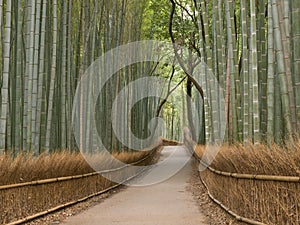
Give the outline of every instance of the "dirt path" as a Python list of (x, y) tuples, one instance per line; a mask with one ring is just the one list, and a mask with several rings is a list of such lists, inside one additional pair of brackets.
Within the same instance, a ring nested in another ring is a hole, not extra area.
[[(188, 183), (193, 170), (189, 160), (188, 163), (176, 174), (170, 178), (160, 183), (141, 187), (129, 187), (123, 191), (107, 199), (102, 203), (64, 221), (63, 224), (70, 225), (111, 225), (115, 224), (122, 225), (194, 225), (205, 225), (205, 219), (191, 193), (188, 189)], [(172, 157), (172, 161), (167, 163), (176, 163), (186, 161), (189, 156), (183, 147), (165, 147), (162, 153), (162, 159), (171, 154), (176, 157)], [(148, 173), (141, 177), (139, 182), (143, 182), (155, 174), (161, 174), (165, 165), (155, 167)]]

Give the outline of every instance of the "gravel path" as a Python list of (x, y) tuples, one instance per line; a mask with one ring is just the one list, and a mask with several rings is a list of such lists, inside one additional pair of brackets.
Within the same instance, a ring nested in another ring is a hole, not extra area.
[[(70, 225), (112, 225), (116, 224), (121, 225), (193, 225), (207, 225), (206, 218), (202, 213), (189, 187), (189, 182), (192, 175), (192, 169), (191, 160), (188, 160), (189, 156), (184, 147), (165, 147), (162, 152), (161, 161), (171, 155), (171, 161), (168, 161), (169, 164), (182, 164), (187, 161), (186, 165), (177, 173), (168, 179), (156, 184), (141, 187), (131, 186), (107, 199), (100, 204), (93, 207), (77, 215), (68, 218), (61, 224)], [(154, 176), (162, 175), (170, 168), (163, 164), (161, 166), (157, 166), (136, 181), (142, 183), (149, 180)]]

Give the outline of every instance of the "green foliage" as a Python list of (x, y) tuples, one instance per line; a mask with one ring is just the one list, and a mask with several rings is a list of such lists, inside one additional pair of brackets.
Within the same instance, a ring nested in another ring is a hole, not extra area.
[[(203, 88), (208, 99), (203, 105), (197, 95), (191, 96), (198, 106), (199, 111), (204, 112), (201, 120), (205, 121), (201, 129), (202, 135), (205, 131), (207, 141), (218, 139), (222, 112), (226, 115), (227, 126), (225, 139), (231, 141), (253, 139), (271, 140), (268, 133), (276, 135), (276, 142), (300, 130), (299, 63), (299, 54), (297, 50), (300, 45), (299, 30), (299, 1), (250, 0), (176, 0), (174, 18), (170, 21), (171, 0), (118, 0), (114, 1), (98, 0), (83, 1), (75, 0), (12, 1), (6, 0), (0, 7), (0, 40), (0, 56), (3, 63), (0, 66), (1, 88), (1, 124), (0, 128), (1, 142), (1, 150), (28, 151), (32, 150), (37, 153), (45, 150), (63, 148), (72, 149), (76, 148), (71, 125), (73, 99), (77, 85), (85, 71), (94, 60), (105, 52), (119, 45), (133, 41), (150, 39), (170, 41), (169, 27), (172, 21), (172, 31), (176, 44), (186, 47), (201, 58), (209, 67), (203, 78)], [(152, 70), (156, 65), (150, 62), (127, 68), (109, 81), (99, 103), (103, 108), (103, 117), (107, 118), (111, 112), (111, 101), (125, 85)], [(147, 121), (154, 114), (159, 102), (150, 100), (135, 107), (137, 120)], [(103, 118), (100, 124), (104, 127), (102, 131), (107, 146), (121, 148), (114, 135), (110, 124)], [(172, 66), (159, 64), (152, 75), (164, 77), (167, 83), (171, 75)], [(173, 118), (171, 105), (166, 104), (163, 114), (179, 125), (181, 120), (180, 114), (186, 112), (178, 110)], [(171, 82), (178, 84), (185, 75), (177, 65)], [(136, 134), (143, 130), (144, 122), (134, 127)], [(226, 99), (226, 107), (222, 110), (220, 99), (222, 94)], [(216, 76), (218, 84), (208, 75), (211, 71)], [(267, 15), (274, 32), (268, 26)], [(173, 92), (174, 98), (179, 98), (180, 94)], [(183, 59), (183, 63), (190, 64), (187, 59)], [(132, 94), (136, 94), (136, 90), (132, 90)]]

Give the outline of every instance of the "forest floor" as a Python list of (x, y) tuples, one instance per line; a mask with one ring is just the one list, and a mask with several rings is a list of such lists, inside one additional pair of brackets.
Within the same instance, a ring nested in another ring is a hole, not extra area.
[[(91, 199), (87, 201), (32, 222), (30, 224), (34, 225), (41, 224), (88, 225), (100, 224), (139, 225), (184, 225), (235, 225), (240, 224), (226, 214), (208, 198), (206, 191), (199, 179), (197, 172), (197, 163), (193, 160), (189, 160), (187, 164), (177, 173), (170, 178), (157, 184), (140, 187), (129, 186), (120, 188), (103, 195)], [(165, 147), (161, 154), (161, 160), (165, 158), (171, 151), (175, 151), (178, 156), (175, 160), (188, 157), (186, 152), (183, 147)], [(161, 172), (161, 168), (157, 166), (136, 179), (146, 179), (154, 173)]]

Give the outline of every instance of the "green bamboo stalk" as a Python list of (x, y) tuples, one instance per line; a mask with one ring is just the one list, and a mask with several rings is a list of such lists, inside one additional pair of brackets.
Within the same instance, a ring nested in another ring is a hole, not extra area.
[[(2, 41), (2, 31), (3, 19), (3, 0), (0, 0), (0, 28), (1, 28), (0, 33), (1, 35), (0, 36)], [(2, 43), (1, 41), (1, 46), (2, 44)]]
[[(84, 74), (85, 69), (87, 68), (88, 58), (87, 59), (88, 53), (88, 39), (89, 35), (88, 22), (88, 3), (90, 2), (83, 1), (82, 4), (81, 25), (82, 33), (81, 31), (82, 55), (80, 65), (79, 75), (81, 78)], [(87, 90), (87, 87), (81, 87), (80, 94), (80, 136), (79, 147), (80, 151), (85, 151), (85, 146), (86, 142), (84, 142), (86, 139), (86, 129), (85, 125), (87, 124), (83, 122), (85, 114), (87, 105), (87, 100), (84, 95), (84, 91)]]
[[(283, 8), (281, 2), (282, 1), (277, 1), (278, 14), (279, 20), (279, 24), (281, 36), (282, 44), (282, 49), (284, 57), (285, 69), (285, 73), (287, 82), (288, 94), (289, 94), (290, 112), (291, 123), (293, 131), (295, 131), (297, 126), (296, 121), (296, 112), (295, 99), (293, 85), (291, 67), (291, 59), (289, 31), (289, 24), (287, 25), (285, 24), (289, 23), (289, 17), (288, 19), (289, 12), (285, 12), (286, 15), (283, 14)], [(285, 10), (289, 8), (288, 5)]]
[(68, 10), (68, 40), (67, 47), (68, 49), (67, 58), (67, 104), (66, 113), (67, 119), (67, 124), (69, 124), (69, 127), (67, 131), (67, 140), (69, 152), (70, 151), (74, 150), (73, 149), (72, 130), (70, 125), (72, 122), (72, 107), (73, 103), (72, 98), (74, 95), (72, 90), (74, 89), (73, 85), (74, 73), (74, 63), (73, 59), (74, 59), (72, 42), (74, 41), (73, 36), (73, 24), (72, 17), (73, 1), (69, 1)]
[(23, 114), (23, 144), (22, 142), (23, 151), (27, 151), (27, 117), (29, 94), (29, 77), (30, 59), (29, 59), (31, 55), (30, 52), (31, 51), (30, 47), (31, 21), (32, 1), (27, 1), (25, 13), (26, 17), (26, 60), (25, 65), (24, 84), (24, 95)]
[[(0, 41), (1, 39), (0, 44), (0, 56), (2, 60), (3, 56), (3, 42), (4, 38), (3, 33), (3, 6), (4, 6), (3, 4), (3, 0), (0, 0)], [(2, 74), (3, 70), (3, 66), (2, 64), (4, 63), (1, 63), (0, 66), (0, 74)]]
[(46, 23), (46, 16), (47, 0), (43, 0), (42, 6), (41, 21), (40, 43), (39, 51), (40, 49), (39, 58), (39, 65), (38, 78), (37, 99), (36, 120), (35, 129), (36, 133), (34, 143), (34, 149), (36, 149), (36, 151), (40, 152), (41, 148), (41, 130), (42, 106), (43, 90), (43, 86), (45, 74), (44, 69), (45, 71), (45, 43)]
[(235, 5), (235, 1), (231, 0), (229, 0), (230, 21), (231, 25), (232, 41), (234, 65), (234, 71), (235, 99), (236, 97), (235, 105), (236, 109), (235, 110), (235, 114), (237, 126), (236, 129), (237, 134), (236, 135), (236, 139), (237, 141), (241, 141), (242, 137), (242, 129), (243, 125), (242, 120), (241, 114), (242, 116), (241, 105), (241, 83), (239, 73), (238, 74), (239, 68), (239, 42), (238, 35), (239, 37), (238, 30), (238, 21), (235, 20), (236, 14), (235, 10), (236, 6)]
[(203, 19), (203, 24), (205, 36), (205, 48), (208, 69), (206, 66), (205, 71), (205, 72), (207, 80), (208, 89), (210, 93), (209, 94), (210, 109), (211, 115), (210, 114), (211, 122), (211, 140), (212, 142), (221, 140), (220, 139), (219, 134), (219, 116), (218, 107), (219, 103), (217, 102), (218, 96), (217, 87), (215, 84), (215, 78), (213, 73), (212, 75), (213, 66), (212, 51), (210, 34), (209, 34), (208, 11), (206, 5), (207, 3), (203, 0), (201, 2), (202, 15)]
[(259, 96), (258, 89), (259, 89), (258, 84), (258, 75), (257, 54), (257, 40), (256, 19), (256, 7), (255, 2), (254, 0), (250, 0), (250, 28), (251, 26), (250, 33), (250, 47), (251, 51), (252, 67), (250, 73), (253, 79), (253, 84), (252, 82), (253, 90), (253, 125), (254, 139), (253, 139), (255, 143), (260, 141), (261, 137), (260, 136), (260, 127), (259, 106), (259, 99), (258, 94)]
[(10, 52), (11, 43), (12, 21), (12, 2), (7, 0), (6, 5), (6, 11), (5, 32), (4, 46), (3, 61), (3, 71), (2, 78), (1, 99), (1, 106), (0, 127), (0, 154), (2, 154), (6, 149), (6, 131), (7, 121), (9, 109), (9, 98), (8, 94), (9, 90), (9, 83), (10, 65), (10, 61), (11, 57)]
[(39, 80), (38, 73), (39, 64), (40, 42), (40, 26), (41, 18), (40, 20), (41, 12), (41, 0), (37, 0), (36, 3), (35, 21), (34, 42), (34, 47), (33, 52), (34, 56), (33, 65), (32, 84), (31, 95), (31, 105), (29, 105), (29, 108), (31, 108), (31, 119), (30, 123), (31, 133), (30, 135), (31, 139), (27, 140), (30, 146), (31, 146), (31, 150), (37, 155), (39, 154), (39, 149), (34, 147), (38, 147), (40, 146), (36, 146), (35, 143), (36, 136), (39, 135), (36, 131), (36, 119), (37, 115), (38, 87), (38, 78)]
[(22, 96), (23, 72), (24, 74), (23, 67), (23, 57), (24, 59), (23, 50), (23, 36), (22, 32), (23, 20), (23, 12), (22, 1), (18, 1), (17, 8), (18, 8), (17, 13), (18, 13), (17, 28), (16, 33), (17, 31), (16, 56), (17, 60), (16, 65), (16, 89), (15, 106), (16, 114), (15, 112), (16, 119), (15, 124), (16, 126), (14, 135), (15, 137), (15, 151), (20, 151), (22, 147), (22, 138), (23, 140), (22, 134), (23, 136), (22, 129), (23, 125), (22, 114), (23, 100)]
[[(41, 104), (40, 127), (40, 139), (39, 143), (41, 151), (45, 151), (46, 137), (47, 115), (48, 100), (49, 94), (50, 78), (51, 72), (52, 46), (52, 21), (53, 23), (52, 15), (53, 15), (52, 11), (52, 7), (50, 7), (49, 2), (50, 1), (46, 1), (46, 5), (47, 6), (43, 6), (43, 12), (45, 7), (45, 12), (45, 33), (44, 44), (45, 42), (44, 51), (44, 67), (42, 89), (41, 103), (37, 104)], [(41, 74), (38, 76), (42, 76)], [(43, 14), (42, 17), (44, 16)], [(38, 93), (40, 92), (39, 90)]]
[[(208, 87), (206, 80), (206, 77), (204, 72), (203, 74), (203, 69), (205, 72), (206, 68), (202, 68), (200, 77), (202, 81), (201, 84), (204, 89), (204, 92), (207, 93), (204, 97), (203, 102), (203, 111), (204, 111), (203, 115), (204, 125), (203, 123), (205, 133), (204, 134), (204, 139), (206, 143), (209, 143), (210, 139), (211, 131), (211, 120), (210, 116), (209, 107), (208, 103), (207, 94), (210, 94), (207, 89)], [(199, 48), (200, 54), (203, 60), (205, 60), (205, 52), (204, 41), (203, 32), (204, 32), (202, 28), (203, 26), (202, 21), (200, 15), (197, 18), (198, 29), (199, 39)], [(197, 4), (197, 2), (195, 2), (196, 4), (196, 8), (198, 12), (202, 12), (200, 10), (200, 4)], [(186, 99), (186, 103), (188, 104), (188, 102)], [(188, 107), (187, 109), (187, 115), (188, 113)]]
[[(92, 107), (91, 107), (93, 103), (93, 99), (95, 99), (94, 92), (92, 91), (92, 93), (88, 100), (88, 110), (89, 110), (87, 114), (89, 117), (87, 131), (90, 132), (88, 136), (87, 143), (90, 148), (92, 147), (91, 151), (92, 149), (93, 151), (95, 145), (94, 140), (96, 140), (95, 134), (91, 132), (93, 131), (91, 128), (93, 123), (95, 123), (93, 115), (93, 112), (90, 110), (94, 108)], [(95, 58), (95, 48), (96, 32), (97, 26), (95, 21), (97, 20), (98, 10), (98, 0), (96, 0), (93, 13), (92, 24), (93, 22), (92, 32), (90, 56), (91, 62), (93, 62)], [(93, 87), (93, 86), (95, 82), (94, 77), (90, 80), (90, 88), (89, 90), (94, 90)], [(95, 73), (95, 71), (91, 72), (94, 73)]]
[(290, 53), (291, 39), (291, 15), (290, 17), (291, 11), (291, 3), (294, 1), (285, 0), (281, 0), (281, 3), (279, 0), (278, 2), (280, 9), (282, 13), (282, 24), (284, 29), (282, 31), (284, 30), (285, 31), (287, 46), (287, 52)]
[[(203, 80), (206, 87), (205, 86), (206, 100), (205, 98), (206, 106), (205, 105), (206, 113), (206, 117), (208, 120), (206, 126), (206, 143), (209, 143), (214, 142), (214, 129), (212, 101), (212, 89), (208, 68), (204, 67), (202, 69), (204, 78)], [(201, 0), (200, 6), (201, 10), (202, 19), (201, 21), (202, 23), (204, 36), (204, 40), (203, 40), (205, 44), (204, 47), (204, 54), (206, 54), (202, 56), (202, 60), (204, 60), (207, 64), (209, 68), (212, 68), (212, 56), (210, 42), (209, 30), (208, 26), (207, 12), (206, 5), (205, 1)]]
[(267, 130), (267, 140), (268, 144), (271, 144), (274, 140), (274, 133), (275, 115), (274, 111), (275, 107), (275, 99), (274, 90), (275, 86), (274, 75), (275, 71), (274, 70), (275, 59), (274, 54), (274, 47), (273, 20), (272, 15), (271, 0), (268, 0), (268, 78), (267, 82), (268, 96), (268, 109), (267, 113), (268, 117)]
[(204, 34), (205, 52), (206, 53), (205, 56), (206, 62), (209, 68), (212, 69), (213, 65), (212, 58), (211, 43), (209, 31), (208, 17), (207, 13), (208, 14), (206, 5), (206, 1), (205, 0), (201, 0), (200, 3), (201, 12), (199, 10), (199, 14), (201, 13), (203, 22), (203, 26), (204, 30), (203, 29)]
[(218, 77), (219, 85), (223, 90), (223, 95), (225, 95), (224, 89), (225, 90), (226, 72), (225, 47), (225, 43), (223, 31), (223, 2), (225, 1), (219, 0), (214, 0), (214, 11), (216, 23), (216, 35), (217, 37), (216, 41), (217, 45), (217, 49), (218, 55), (217, 53), (218, 65)]
[(284, 25), (286, 33), (286, 37), (289, 44), (290, 43), (291, 35), (291, 10), (292, 10), (291, 8), (293, 1), (285, 0), (281, 0), (281, 3), (280, 3), (282, 7)]
[(259, 86), (260, 94), (259, 92), (260, 100), (260, 127), (262, 138), (262, 140), (266, 140), (267, 126), (267, 71), (267, 62), (266, 47), (267, 49), (266, 40), (266, 21), (265, 16), (266, 8), (266, 4), (265, 0), (260, 0), (262, 1), (258, 1), (258, 9), (257, 18), (258, 16), (257, 25), (257, 35), (258, 47), (257, 51), (258, 55), (258, 68), (259, 74), (258, 72), (259, 80)]
[[(216, 19), (217, 20), (216, 25), (217, 34), (218, 62), (218, 82), (219, 88), (221, 88), (219, 91), (219, 97), (221, 100), (221, 97), (225, 97), (226, 93), (226, 79), (227, 75), (226, 70), (226, 52), (225, 54), (226, 45), (224, 35), (223, 26), (224, 12), (224, 1), (220, 0), (218, 0), (217, 4), (215, 4), (215, 5)], [(219, 101), (220, 105), (219, 108), (220, 114), (219, 112), (220, 121), (225, 114), (225, 110), (224, 105), (221, 105), (221, 101)], [(223, 123), (220, 123), (220, 132), (225, 129), (221, 127)], [(221, 136), (222, 134), (220, 133)]]
[(33, 110), (32, 103), (32, 97), (34, 73), (34, 67), (35, 47), (35, 19), (36, 13), (35, 9), (36, 1), (34, 0), (32, 2), (30, 14), (29, 13), (30, 18), (29, 39), (28, 62), (28, 70), (26, 71), (28, 78), (28, 88), (27, 93), (28, 97), (27, 108), (27, 116), (26, 114), (27, 119), (27, 123), (26, 136), (27, 134), (26, 141), (26, 150), (31, 150), (32, 136), (32, 108)]
[(236, 75), (235, 56), (234, 45), (235, 47), (235, 39), (232, 37), (235, 37), (234, 33), (233, 29), (234, 30), (231, 13), (229, 1), (225, 1), (226, 18), (227, 26), (227, 31), (228, 59), (228, 65), (230, 77), (230, 107), (229, 111), (230, 117), (229, 126), (232, 127), (231, 135), (230, 139), (235, 141), (238, 140), (238, 126), (237, 109), (238, 107), (236, 103), (236, 84), (235, 79)]
[(234, 64), (237, 69), (238, 63), (238, 52), (237, 35), (237, 28), (235, 20), (235, 4), (234, 0), (228, 0), (225, 4), (228, 18), (226, 20), (227, 23), (230, 23), (230, 27), (232, 39), (233, 52), (234, 60)]
[(279, 83), (281, 96), (284, 124), (288, 135), (291, 135), (293, 131), (292, 126), (291, 120), (290, 103), (288, 87), (287, 79), (286, 74), (284, 57), (280, 27), (279, 21), (278, 6), (276, 0), (272, 0), (272, 13), (273, 17), (274, 33), (274, 38), (276, 54), (277, 66), (278, 79)]
[[(217, 121), (217, 124), (214, 124), (215, 130), (214, 128), (215, 133), (215, 137), (217, 142), (221, 141), (222, 132), (221, 134), (222, 128), (222, 123), (221, 121), (222, 115), (221, 94), (223, 90), (224, 89), (220, 89), (219, 82), (219, 77), (220, 77), (218, 69), (218, 57), (217, 38), (217, 34), (218, 32), (216, 24), (218, 16), (215, 14), (218, 14), (217, 11), (213, 10), (212, 17), (212, 41), (213, 45), (212, 49), (213, 55), (213, 66), (212, 70), (213, 74), (210, 75), (215, 77), (214, 78), (214, 87), (216, 98), (216, 106), (215, 111), (216, 109), (215, 121)], [(213, 2), (213, 7), (214, 9), (216, 4), (215, 0)]]
[(240, 3), (241, 14), (241, 18), (242, 46), (242, 69), (243, 91), (243, 140), (247, 140), (249, 137), (249, 68), (248, 59), (249, 55), (248, 46), (248, 30), (247, 11), (246, 7), (249, 1), (245, 0), (241, 0)]
[(53, 29), (52, 56), (51, 74), (49, 92), (48, 102), (47, 117), (46, 136), (45, 140), (46, 140), (45, 146), (45, 150), (49, 153), (50, 147), (51, 129), (53, 120), (52, 121), (53, 114), (54, 94), (54, 90), (56, 77), (56, 73), (57, 47), (57, 0), (53, 0)]
[[(251, 76), (250, 72), (250, 68), (252, 68), (252, 57), (250, 57), (250, 56), (252, 49), (249, 49), (249, 60), (248, 58), (249, 65), (248, 69), (249, 67), (248, 86), (248, 109), (249, 107), (248, 114), (249, 112), (248, 121), (248, 130), (249, 140), (252, 140), (253, 142), (253, 134), (254, 136), (253, 127), (253, 91), (253, 86), (251, 85), (253, 82), (253, 76)], [(250, 27), (249, 25), (248, 33), (250, 34)], [(250, 43), (249, 44), (250, 46)]]
[[(275, 115), (275, 116), (274, 135), (275, 143), (280, 144), (282, 144), (283, 137), (284, 131), (284, 126), (283, 115), (282, 111), (283, 113), (282, 99), (280, 91), (275, 91), (275, 109), (274, 107)], [(280, 90), (279, 76), (278, 71), (276, 71), (275, 84), (275, 90)], [(276, 67), (275, 69), (277, 69)]]
[(298, 132), (300, 132), (300, 75), (299, 77), (300, 71), (300, 51), (297, 49), (300, 49), (300, 1), (291, 1), (291, 8), (292, 12), (291, 13), (292, 35), (292, 46), (293, 52), (292, 50), (293, 58), (292, 63), (293, 67), (294, 87), (295, 91), (296, 103), (296, 116)]
[(61, 38), (62, 47), (61, 52), (61, 71), (60, 78), (61, 82), (60, 95), (61, 100), (60, 103), (61, 104), (60, 109), (61, 107), (60, 122), (61, 128), (60, 135), (61, 139), (60, 141), (60, 145), (62, 149), (66, 149), (67, 147), (67, 142), (66, 144), (67, 138), (67, 133), (66, 112), (66, 81), (67, 61), (67, 18), (68, 2), (64, 0), (63, 5), (63, 12), (61, 16), (62, 27)]

